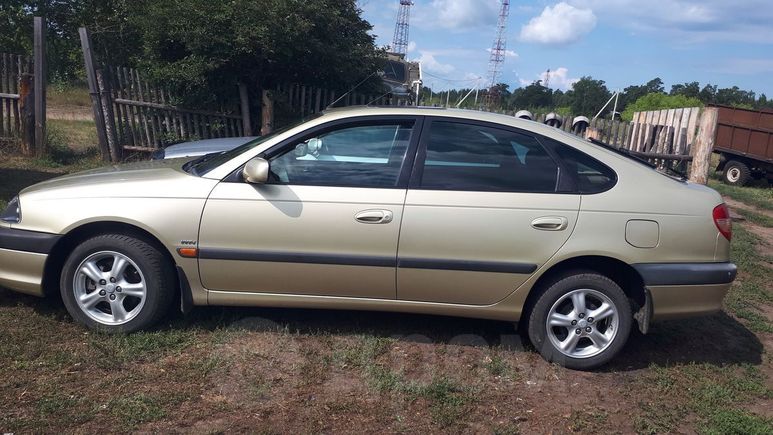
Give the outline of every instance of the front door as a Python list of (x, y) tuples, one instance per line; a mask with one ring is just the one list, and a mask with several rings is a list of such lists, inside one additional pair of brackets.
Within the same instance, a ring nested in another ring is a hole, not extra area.
[(558, 193), (559, 167), (554, 158), (535, 138), (527, 133), (480, 123), (468, 123), (458, 120), (435, 119), (425, 126), (417, 164), (406, 199), (398, 253), (398, 299), (476, 305), (494, 304), (511, 293), (526, 280), (564, 244), (573, 230), (579, 211), (580, 195)]
[(406, 190), (408, 168), (403, 168), (406, 152), (413, 151), (417, 140), (413, 135), (416, 119), (402, 117), (398, 119), (365, 120), (321, 127), (269, 150), (266, 156), (270, 164), (269, 182), (263, 185), (222, 181), (211, 193), (203, 213), (199, 238), (201, 279), (205, 289), (223, 291), (379, 298), (394, 299), (397, 244)]

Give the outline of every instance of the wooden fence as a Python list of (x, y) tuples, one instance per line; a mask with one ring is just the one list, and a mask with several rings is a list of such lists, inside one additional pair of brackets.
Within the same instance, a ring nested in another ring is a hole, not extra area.
[(21, 139), (22, 131), (22, 113), (20, 110), (20, 104), (22, 81), (24, 75), (31, 72), (32, 66), (31, 59), (25, 56), (5, 53), (0, 53), (0, 140), (7, 141), (16, 141)]
[(278, 98), (285, 99), (289, 107), (298, 115), (302, 117), (325, 110), (328, 106), (341, 107), (360, 105), (372, 105), (389, 106), (404, 103), (404, 101), (387, 94), (367, 94), (328, 89), (298, 84), (285, 84), (277, 87)]
[(125, 150), (136, 151), (151, 151), (162, 147), (167, 144), (180, 141), (240, 136), (244, 135), (241, 116), (235, 108), (231, 113), (187, 109), (172, 104), (173, 98), (168, 90), (156, 85), (152, 85), (142, 78), (138, 71), (128, 68), (107, 66), (100, 71), (97, 76), (99, 91), (106, 106), (111, 107), (106, 122), (115, 125), (116, 140)]
[(46, 58), (45, 21), (40, 17), (33, 17), (33, 57), (16, 54), (0, 53), (0, 142), (19, 143), (22, 154), (42, 156), (46, 146)]

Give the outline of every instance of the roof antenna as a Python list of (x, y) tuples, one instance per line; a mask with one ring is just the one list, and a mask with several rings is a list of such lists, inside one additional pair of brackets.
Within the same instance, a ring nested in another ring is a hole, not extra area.
[(349, 90), (327, 106), (326, 107), (325, 109), (329, 109), (333, 107), (336, 103), (343, 99), (344, 97), (352, 92), (360, 86), (374, 75), (378, 74), (382, 71), (377, 70), (372, 73)]

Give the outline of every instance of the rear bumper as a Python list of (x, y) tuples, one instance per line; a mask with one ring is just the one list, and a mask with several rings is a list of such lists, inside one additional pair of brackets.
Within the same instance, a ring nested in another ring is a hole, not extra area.
[(42, 283), (46, 260), (50, 251), (61, 236), (53, 234), (21, 230), (4, 227), (0, 227), (0, 286), (24, 293), (37, 296), (43, 296)]
[(723, 300), (736, 276), (737, 269), (733, 263), (654, 263), (652, 264), (638, 264), (632, 265), (642, 276), (645, 286), (649, 289), (652, 300), (652, 320), (662, 320), (710, 314), (721, 310)]

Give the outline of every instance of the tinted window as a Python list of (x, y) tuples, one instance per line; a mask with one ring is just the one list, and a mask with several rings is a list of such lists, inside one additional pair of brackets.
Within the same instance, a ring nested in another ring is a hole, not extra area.
[(536, 139), (530, 136), (503, 130), (474, 125), (449, 122), (432, 122), (420, 187), (428, 189), (489, 191), (538, 192), (555, 192), (558, 174), (558, 166)]
[(556, 150), (568, 171), (575, 177), (577, 185), (577, 190), (581, 193), (597, 193), (610, 189), (616, 182), (616, 174), (607, 166), (595, 159), (571, 147), (553, 141), (556, 145)]
[(277, 184), (327, 185), (366, 187), (393, 187), (397, 185), (403, 159), (409, 143), (411, 128), (405, 125), (393, 124), (389, 125), (350, 126), (322, 134), (291, 146), (283, 153), (272, 159), (270, 163), (270, 182)]

